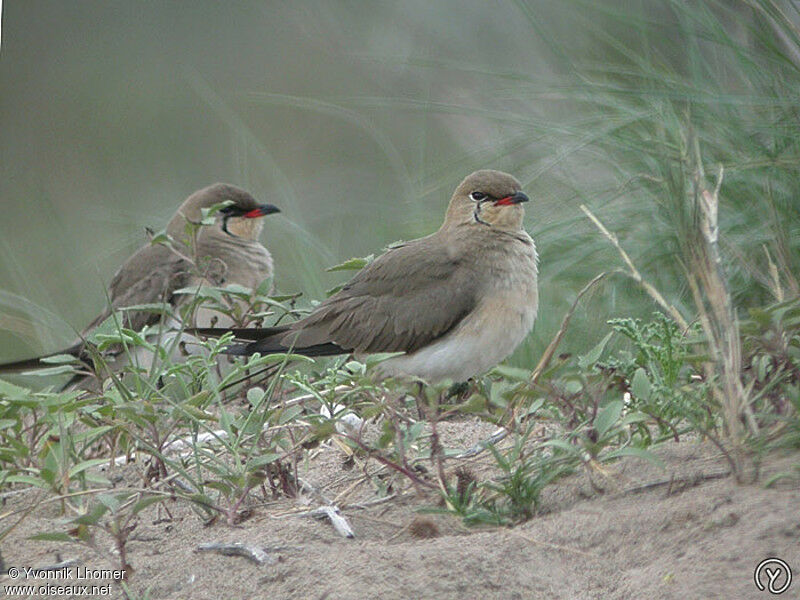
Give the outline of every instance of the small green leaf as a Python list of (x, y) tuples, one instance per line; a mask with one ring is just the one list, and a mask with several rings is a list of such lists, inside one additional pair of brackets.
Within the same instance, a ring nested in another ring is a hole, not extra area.
[(267, 277), (256, 287), (255, 291), (256, 295), (265, 296), (269, 295), (273, 287), (273, 277)]
[(533, 373), (525, 369), (514, 367), (507, 365), (501, 364), (496, 366), (492, 369), (492, 373), (513, 381), (528, 381)]
[(247, 399), (250, 405), (254, 407), (259, 405), (263, 400), (265, 395), (265, 391), (258, 387), (254, 387), (247, 390)]
[(219, 289), (211, 286), (187, 286), (189, 287), (180, 288), (172, 293), (176, 295), (184, 295), (195, 296), (202, 299), (211, 299), (218, 303), (222, 303), (222, 294)]
[(68, 374), (73, 374), (76, 372), (74, 367), (70, 365), (65, 365), (61, 366), (32, 370), (23, 372), (22, 375), (28, 376), (47, 377), (58, 376)]
[(532, 403), (525, 413), (525, 416), (530, 416), (534, 414), (543, 406), (545, 402), (545, 398), (539, 398)]
[(213, 414), (191, 405), (186, 404), (181, 407), (181, 411), (188, 416), (193, 419), (200, 421), (205, 421), (212, 420), (215, 418)]
[(210, 207), (201, 209), (201, 219), (200, 223), (207, 226), (215, 224), (215, 217), (214, 215), (222, 209), (235, 203), (230, 200), (226, 200)]
[(165, 229), (152, 233), (150, 237), (150, 242), (152, 245), (159, 244), (167, 244), (171, 242), (171, 240), (167, 233)]
[(592, 367), (600, 358), (604, 349), (614, 332), (612, 331), (607, 334), (596, 346), (585, 355), (579, 358), (578, 363), (579, 367), (583, 370), (586, 370)]
[(365, 364), (355, 360), (351, 360), (347, 362), (341, 367), (345, 370), (355, 374), (363, 375), (367, 369)]
[(558, 439), (553, 439), (541, 443), (542, 447), (550, 447), (558, 449), (563, 451), (569, 454), (579, 456), (581, 455), (581, 450), (577, 447), (564, 440)]
[(374, 254), (371, 254), (366, 257), (355, 257), (334, 266), (327, 268), (326, 271), (330, 272), (352, 270), (360, 270), (374, 260)]
[(499, 381), (493, 383), (490, 389), (489, 401), (494, 406), (501, 408), (507, 407), (508, 401), (505, 394), (512, 389), (512, 384), (503, 381)]
[(70, 469), (68, 474), (70, 478), (90, 468), (100, 465), (109, 463), (109, 458), (97, 458), (84, 461), (74, 466)]
[(487, 398), (483, 395), (475, 392), (460, 408), (460, 412), (467, 413), (480, 413), (487, 409)]
[(226, 409), (221, 409), (220, 412), (219, 422), (222, 429), (229, 433), (231, 432), (232, 428), (232, 419), (230, 414)]
[(13, 401), (27, 398), (31, 393), (31, 391), (27, 389), (10, 383), (4, 380), (0, 379), (0, 398), (4, 397)]
[(206, 482), (206, 486), (217, 491), (221, 492), (223, 495), (228, 496), (233, 492), (233, 487), (226, 483), (219, 481), (215, 481), (214, 480)]
[(19, 483), (31, 485), (36, 487), (45, 488), (47, 487), (46, 483), (40, 478), (30, 475), (9, 475), (3, 482), (10, 483)]
[(282, 411), (281, 412), (278, 419), (278, 424), (283, 425), (292, 420), (302, 413), (304, 409), (302, 405), (296, 404), (298, 405), (291, 406)]
[(273, 452), (267, 452), (249, 460), (247, 464), (248, 470), (252, 470), (259, 467), (272, 463), (279, 459), (281, 455)]
[(88, 513), (80, 516), (72, 520), (72, 522), (81, 525), (93, 525), (97, 524), (102, 516), (108, 511), (108, 507), (101, 503), (96, 503)]
[(383, 352), (381, 353), (377, 353), (371, 354), (365, 357), (365, 364), (368, 369), (371, 368), (380, 363), (395, 357), (404, 355), (404, 352)]
[(621, 425), (628, 425), (641, 423), (648, 422), (650, 418), (647, 414), (640, 412), (636, 411), (625, 415), (620, 422)]
[(150, 497), (145, 497), (136, 502), (131, 509), (131, 514), (136, 515), (147, 507), (161, 501), (165, 499), (161, 496), (148, 496)]
[(793, 473), (783, 471), (785, 472), (779, 472), (773, 475), (766, 480), (763, 484), (764, 488), (769, 488), (784, 479), (797, 480), (797, 475)]
[(758, 358), (758, 362), (757, 377), (759, 382), (764, 382), (768, 373), (768, 369), (771, 365), (771, 359), (768, 355), (764, 355)]
[(104, 505), (110, 510), (114, 513), (118, 510), (121, 504), (120, 500), (114, 496), (110, 494), (97, 494), (97, 500)]
[(618, 421), (623, 409), (623, 402), (620, 400), (615, 400), (610, 402), (600, 410), (594, 422), (594, 426), (596, 429), (600, 438), (603, 438), (610, 428)]
[(641, 400), (645, 401), (649, 400), (651, 392), (651, 385), (645, 370), (640, 367), (635, 372), (631, 382), (631, 390), (635, 398)]
[(53, 364), (57, 364), (74, 363), (79, 362), (77, 358), (70, 354), (59, 354), (51, 356), (43, 357), (39, 361), (43, 363)]
[(242, 285), (232, 283), (220, 288), (217, 288), (224, 293), (227, 293), (236, 296), (243, 297), (246, 299), (250, 297), (252, 293), (252, 290)]

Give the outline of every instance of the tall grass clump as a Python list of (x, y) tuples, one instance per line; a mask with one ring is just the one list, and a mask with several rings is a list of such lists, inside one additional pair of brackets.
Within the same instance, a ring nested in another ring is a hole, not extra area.
[[(797, 297), (800, 244), (797, 193), (800, 188), (800, 27), (800, 16), (793, 4), (761, 0), (747, 3), (706, 2), (668, 2), (657, 8), (644, 1), (637, 10), (616, 10), (586, 2), (583, 25), (600, 60), (591, 60), (552, 38), (553, 52), (566, 73), (555, 91), (571, 109), (582, 116), (579, 145), (568, 131), (578, 129), (567, 118), (557, 134), (576, 171), (569, 184), (600, 226), (599, 239), (609, 238), (621, 253), (617, 264), (685, 331), (690, 323), (699, 322), (703, 339), (702, 375), (710, 384), (709, 406), (719, 414), (737, 474), (743, 476), (742, 458), (749, 438), (760, 433), (753, 409), (754, 383), (744, 371), (750, 357), (743, 357), (740, 322), (750, 310)], [(578, 163), (589, 161), (603, 177), (587, 178)]]

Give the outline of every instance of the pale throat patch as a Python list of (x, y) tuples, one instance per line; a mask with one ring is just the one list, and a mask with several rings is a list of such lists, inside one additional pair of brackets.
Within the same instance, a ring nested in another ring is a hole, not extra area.
[(231, 234), (244, 239), (253, 240), (257, 240), (261, 232), (263, 225), (262, 217), (256, 218), (230, 217), (227, 222), (227, 229)]
[(486, 203), (482, 206), (476, 207), (474, 218), (477, 221), (490, 226), (502, 229), (516, 229), (520, 228), (524, 217), (524, 209), (517, 205), (507, 206), (496, 206), (490, 203)]

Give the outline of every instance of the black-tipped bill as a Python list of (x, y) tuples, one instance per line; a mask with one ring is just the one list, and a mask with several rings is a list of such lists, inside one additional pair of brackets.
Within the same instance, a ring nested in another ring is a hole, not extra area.
[(530, 201), (527, 195), (520, 191), (521, 192), (517, 192), (513, 195), (502, 198), (496, 201), (495, 204), (501, 206), (508, 206)]
[(280, 209), (273, 205), (269, 204), (263, 204), (256, 208), (243, 214), (242, 217), (247, 218), (259, 218), (270, 214), (279, 213)]

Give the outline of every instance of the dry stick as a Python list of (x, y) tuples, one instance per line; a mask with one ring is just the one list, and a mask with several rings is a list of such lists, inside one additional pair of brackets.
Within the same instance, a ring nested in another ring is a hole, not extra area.
[(647, 483), (625, 489), (620, 492), (621, 496), (636, 494), (647, 492), (659, 487), (668, 486), (667, 496), (671, 494), (674, 484), (684, 484), (687, 486), (696, 486), (705, 481), (726, 478), (733, 473), (729, 470), (717, 472), (697, 474), (693, 476), (684, 477), (676, 479), (673, 475), (669, 479), (665, 479)]
[(499, 429), (486, 439), (481, 441), (452, 458), (463, 459), (475, 457), (484, 451), (489, 445), (493, 445), (501, 441), (509, 434), (507, 429)]
[(768, 262), (768, 269), (770, 276), (770, 283), (769, 288), (772, 292), (777, 302), (783, 302), (784, 298), (784, 293), (782, 288), (778, 269), (769, 252), (767, 245), (765, 244), (762, 246)]
[(213, 542), (200, 544), (196, 547), (195, 552), (215, 552), (227, 556), (240, 556), (244, 557), (258, 565), (272, 565), (278, 562), (277, 558), (270, 556), (270, 549), (260, 546), (242, 543), (226, 543)]
[(786, 238), (786, 233), (778, 224), (780, 219), (771, 196), (771, 189), (767, 194), (775, 238), (774, 245), (776, 256), (776, 262), (780, 269), (786, 284), (789, 288), (789, 297), (797, 297), (800, 293), (800, 284), (791, 266), (792, 261), (791, 257), (792, 253)]
[(342, 516), (339, 508), (334, 505), (325, 505), (309, 511), (291, 513), (289, 516), (302, 517), (313, 517), (319, 520), (327, 519), (330, 522), (334, 529), (340, 536), (352, 539), (356, 535), (346, 519)]
[(641, 274), (635, 266), (629, 256), (621, 246), (616, 235), (608, 230), (600, 221), (584, 204), (579, 207), (587, 216), (610, 241), (617, 249), (628, 268), (628, 275), (638, 283), (664, 310), (668, 312), (684, 331), (688, 328), (688, 324), (678, 310), (672, 305), (668, 303), (657, 289), (648, 282), (644, 280)]
[(344, 502), (351, 493), (360, 486), (367, 481), (366, 475), (358, 478), (355, 482), (350, 485), (344, 490), (337, 494), (332, 503), (338, 505)]
[(541, 375), (547, 367), (552, 358), (566, 331), (572, 316), (581, 298), (595, 285), (600, 281), (613, 272), (603, 272), (597, 275), (581, 289), (570, 308), (564, 316), (561, 323), (559, 330), (550, 343), (543, 354), (539, 362), (535, 368), (531, 377), (531, 384), (535, 385)]
[(410, 494), (403, 494), (393, 493), (389, 495), (368, 501), (350, 504), (345, 504), (346, 507), (352, 509), (365, 509), (388, 502), (396, 498), (400, 498)]
[(444, 450), (440, 442), (436, 425), (438, 417), (437, 415), (431, 422), (431, 435), (430, 458), (434, 467), (435, 465), (439, 485), (442, 492), (447, 493), (447, 481), (443, 466), (444, 456)]
[[(749, 405), (746, 392), (741, 382), (741, 343), (738, 324), (722, 270), (722, 262), (719, 250), (719, 231), (718, 222), (719, 194), (725, 170), (721, 165), (713, 192), (709, 192), (704, 184), (699, 145), (695, 139), (695, 148), (698, 173), (695, 179), (695, 202), (699, 205), (702, 217), (701, 230), (705, 243), (697, 263), (697, 275), (702, 285), (712, 313), (706, 316), (703, 323), (712, 346), (721, 376), (724, 391), (715, 387), (715, 392), (722, 404), (729, 435), (739, 453), (742, 440), (740, 417), (744, 415), (747, 424), (753, 434), (758, 434), (758, 427)], [(693, 289), (700, 313), (706, 313), (705, 302), (698, 303), (698, 293)], [(741, 472), (737, 470), (737, 477), (741, 477)]]
[(350, 440), (369, 456), (388, 468), (399, 472), (406, 476), (420, 492), (420, 487), (431, 488), (437, 489), (437, 486), (421, 478), (408, 468), (398, 464), (384, 457), (380, 453), (366, 445), (365, 443), (351, 436), (343, 434), (343, 437)]

